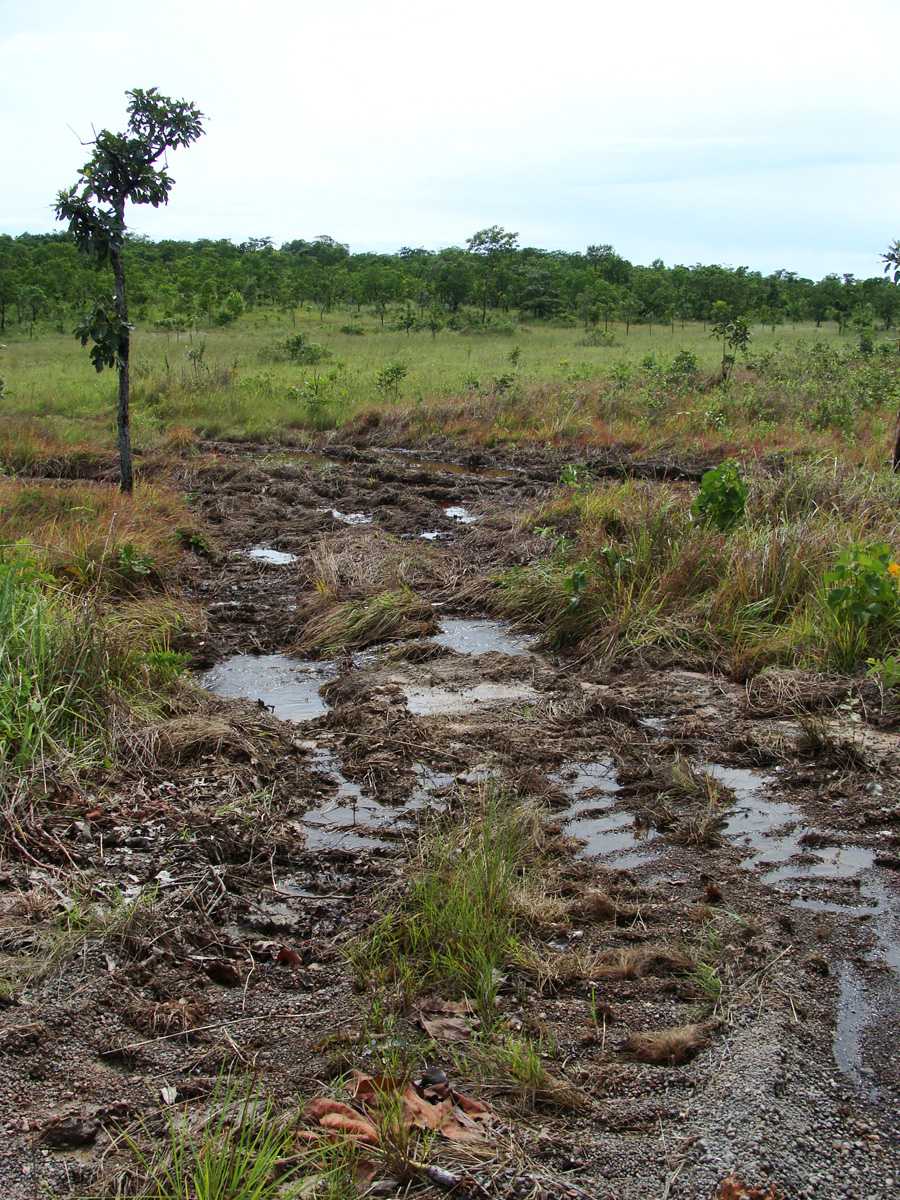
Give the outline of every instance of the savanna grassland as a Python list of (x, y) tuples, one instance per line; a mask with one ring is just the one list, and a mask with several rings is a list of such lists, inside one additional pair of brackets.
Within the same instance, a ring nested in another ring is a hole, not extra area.
[[(814, 447), (873, 465), (883, 456), (895, 422), (896, 375), (892, 341), (885, 335), (876, 354), (859, 357), (853, 337), (828, 326), (801, 325), (776, 330), (754, 327), (752, 345), (725, 389), (715, 383), (723, 342), (701, 323), (589, 330), (573, 325), (507, 322), (510, 330), (411, 332), (384, 330), (376, 318), (344, 313), (323, 316), (300, 312), (292, 321), (273, 313), (243, 319), (233, 326), (174, 333), (139, 327), (134, 338), (132, 428), (136, 449), (148, 452), (196, 439), (299, 444), (364, 418), (399, 424), (415, 440), (443, 435), (489, 447), (530, 441), (710, 450), (744, 446), (752, 452)], [(9, 339), (2, 361), (6, 379), (4, 444), (12, 465), (44, 447), (110, 448), (114, 443), (114, 383), (110, 375), (97, 375), (72, 337), (45, 331), (40, 336)]]
[[(41, 244), (43, 284), (9, 303), (0, 365), (0, 1062), (0, 1188), (4, 1195), (189, 1200), (357, 1199), (370, 1194), (561, 1200), (852, 1200), (894, 1194), (899, 1081), (895, 1059), (900, 840), (900, 475), (892, 469), (900, 386), (892, 285), (633, 267), (613, 254), (517, 259), (495, 228), (493, 249), (374, 257), (356, 270), (336, 243), (182, 250), (133, 245), (137, 318), (131, 349), (135, 493), (118, 493), (113, 382), (66, 331), (69, 307), (95, 280), (74, 274), (68, 246)], [(71, 270), (54, 299), (51, 249)]]

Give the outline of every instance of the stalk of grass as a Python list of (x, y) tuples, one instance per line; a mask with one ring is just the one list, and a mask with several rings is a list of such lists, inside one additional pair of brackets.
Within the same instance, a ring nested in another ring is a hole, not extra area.
[(386, 591), (359, 601), (349, 601), (330, 607), (307, 623), (299, 648), (306, 653), (334, 654), (345, 648), (361, 648), (391, 639), (418, 636), (436, 630), (436, 619), (431, 605), (421, 600), (409, 588), (395, 591)]
[(496, 786), (487, 787), (461, 822), (439, 827), (425, 844), (404, 898), (351, 947), (351, 961), (361, 978), (396, 982), (412, 992), (439, 987), (474, 1000), (486, 1025), (494, 1021), (498, 974), (503, 966), (514, 958), (518, 939), (515, 916), (517, 891), (535, 856), (536, 827), (533, 810), (524, 809)]
[(296, 1164), (281, 1171), (279, 1164), (288, 1157), (294, 1143), (291, 1129), (277, 1119), (271, 1101), (260, 1102), (256, 1097), (252, 1082), (244, 1084), (225, 1078), (218, 1083), (212, 1098), (212, 1116), (197, 1130), (179, 1114), (168, 1114), (164, 1146), (152, 1152), (144, 1149), (132, 1138), (128, 1143), (136, 1161), (140, 1184), (129, 1193), (139, 1200), (276, 1200), (297, 1173)]

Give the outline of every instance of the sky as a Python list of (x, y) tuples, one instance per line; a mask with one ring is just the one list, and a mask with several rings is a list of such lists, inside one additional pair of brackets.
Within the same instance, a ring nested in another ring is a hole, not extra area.
[(0, 0), (0, 233), (52, 230), (56, 191), (74, 182), (94, 128), (125, 126), (125, 89), (150, 86), (194, 101), (206, 115), (205, 138), (169, 160), (176, 186), (166, 209), (132, 209), (130, 227), (155, 238), (271, 236), (277, 242), (328, 234), (358, 250), (461, 245), (472, 232), (493, 223), (516, 231), (523, 245), (575, 250), (607, 242), (634, 262), (713, 262), (767, 271), (785, 268), (816, 279), (829, 272), (880, 275), (880, 253), (900, 232), (900, 77), (891, 53), (900, 42), (900, 0), (758, 0), (744, 6), (715, 0), (555, 0), (378, 0), (155, 0), (151, 3), (42, 0)]

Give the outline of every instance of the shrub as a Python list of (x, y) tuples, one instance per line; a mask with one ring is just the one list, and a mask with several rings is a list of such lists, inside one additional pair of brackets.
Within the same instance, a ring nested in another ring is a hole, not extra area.
[(303, 333), (298, 333), (284, 340), (280, 348), (291, 361), (306, 365), (314, 365), (332, 358), (330, 350), (318, 343), (308, 341)]
[(712, 525), (723, 532), (729, 532), (743, 519), (749, 490), (740, 472), (739, 465), (730, 459), (703, 475), (699, 493), (694, 502), (692, 510), (695, 517)]
[(851, 666), (869, 651), (877, 652), (888, 648), (900, 638), (900, 565), (885, 542), (866, 545), (852, 545), (840, 555), (834, 568), (825, 575), (825, 600), (836, 627), (832, 651), (842, 666)]
[(699, 361), (692, 351), (683, 349), (679, 351), (666, 371), (666, 382), (671, 386), (683, 386), (696, 380), (699, 373)]
[(579, 346), (592, 348), (603, 347), (614, 347), (618, 344), (614, 336), (611, 332), (603, 330), (591, 330), (585, 334), (578, 344)]
[(386, 363), (376, 376), (375, 386), (387, 399), (398, 400), (400, 391), (400, 385), (407, 376), (409, 369), (407, 365), (398, 360), (393, 360)]

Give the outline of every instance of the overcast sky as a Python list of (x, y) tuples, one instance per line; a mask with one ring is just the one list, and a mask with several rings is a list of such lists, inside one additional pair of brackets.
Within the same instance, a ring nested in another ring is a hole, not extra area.
[(817, 278), (828, 271), (881, 274), (880, 253), (900, 232), (900, 88), (894, 55), (900, 40), (900, 0), (757, 0), (741, 6), (716, 0), (554, 0), (378, 0), (157, 0), (87, 3), (77, 0), (0, 0), (0, 233), (51, 230), (54, 192), (74, 181), (92, 126), (123, 127), (125, 88), (148, 85), (195, 101), (207, 116), (207, 136), (169, 163), (177, 184), (168, 208), (132, 210), (132, 227), (157, 238), (272, 236), (276, 242), (328, 233), (357, 250), (459, 244), (476, 229), (496, 222), (519, 232), (522, 244), (572, 249), (607, 241), (635, 262), (717, 262), (769, 271), (783, 266)]

